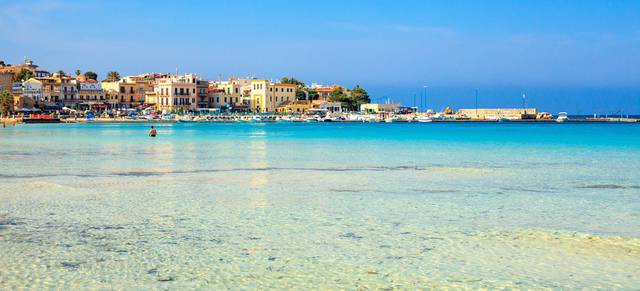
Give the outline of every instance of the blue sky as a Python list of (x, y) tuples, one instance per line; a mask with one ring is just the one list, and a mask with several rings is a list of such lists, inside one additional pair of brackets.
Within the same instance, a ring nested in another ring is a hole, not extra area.
[(550, 111), (566, 110), (572, 113), (611, 113), (621, 110), (626, 113), (640, 113), (640, 1), (375, 1), (149, 1), (18, 1), (0, 0), (0, 58), (10, 63), (20, 62), (25, 55), (49, 70), (93, 70), (103, 77), (108, 70), (116, 70), (123, 74), (151, 72), (193, 72), (210, 79), (232, 76), (251, 76), (274, 79), (284, 76), (294, 76), (307, 82), (359, 84), (367, 88), (376, 100), (393, 99), (412, 105), (414, 94), (422, 95), (422, 86), (428, 85), (427, 105), (436, 109), (449, 105), (456, 107), (472, 107), (476, 88), (479, 92), (481, 107), (520, 106), (522, 92), (527, 93), (531, 104)]

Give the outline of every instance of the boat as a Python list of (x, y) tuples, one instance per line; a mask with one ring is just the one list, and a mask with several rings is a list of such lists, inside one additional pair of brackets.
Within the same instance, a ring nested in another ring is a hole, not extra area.
[(390, 116), (392, 117), (389, 117), (384, 120), (386, 123), (390, 123), (397, 122), (398, 120), (398, 118), (394, 116)]
[(556, 122), (563, 123), (561, 122), (565, 122), (569, 120), (567, 112), (559, 112), (557, 119), (556, 117)]
[(317, 122), (319, 121), (318, 119), (320, 118), (316, 117), (309, 117), (304, 120), (307, 122)]
[(416, 119), (417, 122), (425, 123), (427, 122), (431, 122), (433, 121), (430, 117), (426, 116), (421, 116)]
[(503, 116), (499, 118), (498, 121), (499, 122), (511, 122), (512, 120), (506, 117)]

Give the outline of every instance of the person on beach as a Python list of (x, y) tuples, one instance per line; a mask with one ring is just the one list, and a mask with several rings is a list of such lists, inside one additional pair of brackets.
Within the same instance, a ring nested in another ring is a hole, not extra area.
[(156, 137), (157, 133), (156, 129), (152, 126), (151, 127), (149, 132), (149, 136), (152, 137)]

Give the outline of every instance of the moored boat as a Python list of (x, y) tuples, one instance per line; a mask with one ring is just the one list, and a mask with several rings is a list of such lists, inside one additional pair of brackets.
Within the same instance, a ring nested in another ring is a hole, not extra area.
[(559, 112), (557, 119), (556, 117), (556, 122), (563, 123), (561, 122), (565, 122), (569, 120), (567, 112)]

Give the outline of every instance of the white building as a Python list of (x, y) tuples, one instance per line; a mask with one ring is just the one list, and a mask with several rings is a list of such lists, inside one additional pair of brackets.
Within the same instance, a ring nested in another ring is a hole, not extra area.
[(35, 78), (30, 78), (32, 79), (27, 80), (22, 83), (22, 93), (24, 97), (30, 98), (33, 100), (37, 102), (41, 100), (43, 94), (42, 87), (43, 83)]

